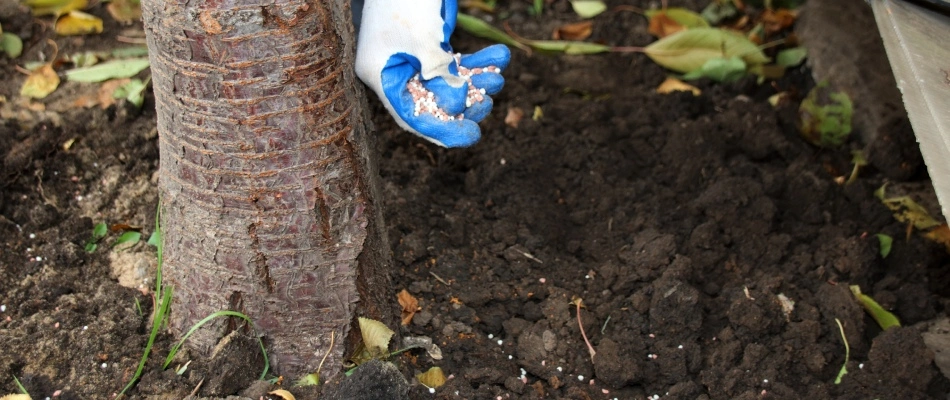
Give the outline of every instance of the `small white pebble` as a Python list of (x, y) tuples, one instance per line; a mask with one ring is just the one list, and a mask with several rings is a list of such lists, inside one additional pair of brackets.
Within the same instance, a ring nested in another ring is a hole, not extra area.
[(579, 381), (583, 381), (584, 380), (584, 376), (582, 375), (578, 375), (577, 378)]
[(36, 237), (37, 236), (33, 233), (31, 233), (30, 235), (29, 233), (29, 238), (31, 239), (35, 239)]
[(494, 335), (493, 334), (489, 334), (487, 335), (488, 339), (493, 339)]
[(435, 388), (429, 388), (429, 392), (432, 394), (434, 394), (436, 392)]
[(498, 345), (503, 345), (503, 340), (500, 340), (500, 338), (497, 342)]
[(107, 368), (108, 367), (107, 363), (103, 363), (99, 366), (103, 369)]

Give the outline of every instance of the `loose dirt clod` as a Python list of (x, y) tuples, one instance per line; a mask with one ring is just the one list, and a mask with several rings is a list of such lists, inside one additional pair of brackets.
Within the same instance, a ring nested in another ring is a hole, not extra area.
[[(444, 110), (439, 107), (435, 99), (435, 94), (424, 87), (419, 74), (415, 74), (407, 83), (407, 89), (414, 99), (414, 116), (419, 116), (424, 113), (432, 115), (442, 121), (448, 121), (464, 119), (464, 114), (450, 115)], [(500, 69), (495, 66), (490, 66), (482, 68), (466, 68), (460, 65), (461, 54), (455, 54), (457, 68), (459, 72), (459, 76), (466, 79), (468, 87), (466, 102), (466, 107), (470, 107), (476, 103), (483, 101), (486, 93), (485, 89), (475, 87), (472, 82), (471, 77), (485, 72), (494, 73), (500, 73)]]

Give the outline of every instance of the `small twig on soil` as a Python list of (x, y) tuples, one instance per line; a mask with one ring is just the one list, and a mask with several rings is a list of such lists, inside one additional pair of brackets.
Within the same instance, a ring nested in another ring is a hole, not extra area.
[(585, 342), (588, 348), (590, 354), (591, 360), (593, 363), (596, 352), (590, 342), (587, 336), (582, 323), (581, 316), (582, 298), (574, 296), (570, 302), (576, 306), (577, 319), (579, 326), (580, 331)]
[(601, 334), (604, 334), (606, 328), (611, 318), (611, 317), (609, 314), (603, 325), (601, 330)]
[(429, 271), (429, 274), (433, 276), (436, 280), (442, 283), (447, 286), (452, 286), (448, 282), (444, 280), (432, 271)]
[(514, 249), (523, 255), (527, 258), (538, 263), (543, 264), (543, 261), (531, 254), (517, 249)]
[(324, 356), (318, 366), (317, 371), (316, 369), (316, 374), (319, 380), (319, 374), (325, 361), (330, 353), (333, 349), (335, 338), (335, 330), (331, 330), (331, 338), (329, 347), (326, 352)]
[(196, 396), (201, 386), (203, 385), (204, 379), (201, 379), (197, 385), (193, 390), (191, 393), (191, 396)]

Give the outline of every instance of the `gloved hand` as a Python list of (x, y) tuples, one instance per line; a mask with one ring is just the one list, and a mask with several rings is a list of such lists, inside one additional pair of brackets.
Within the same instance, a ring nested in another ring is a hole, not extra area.
[[(376, 92), (382, 102), (400, 126), (432, 142), (445, 147), (467, 147), (478, 141), (481, 135), (478, 124), (492, 109), (492, 100), (487, 96), (497, 93), (503, 86), (504, 80), (500, 73), (510, 61), (510, 52), (505, 45), (493, 45), (473, 54), (456, 59), (448, 42), (456, 24), (457, 0), (366, 0), (362, 14), (356, 60), (356, 71), (361, 80)], [(417, 79), (434, 97), (435, 104), (450, 117), (461, 116), (457, 119), (446, 119), (417, 108), (426, 101), (413, 97), (406, 85)], [(463, 73), (467, 68), (476, 73), (467, 78), (460, 76), (460, 66)]]

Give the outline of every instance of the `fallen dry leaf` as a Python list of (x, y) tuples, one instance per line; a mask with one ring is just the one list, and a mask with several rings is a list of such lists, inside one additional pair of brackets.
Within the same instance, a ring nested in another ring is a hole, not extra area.
[(661, 39), (672, 34), (686, 29), (686, 27), (677, 22), (664, 13), (660, 12), (650, 17), (648, 32)]
[(398, 301), (402, 308), (402, 325), (408, 325), (411, 321), (415, 313), (419, 310), (418, 299), (411, 295), (407, 290), (404, 289), (397, 294)]
[(104, 82), (99, 88), (97, 93), (98, 105), (104, 110), (116, 102), (116, 99), (113, 94), (117, 88), (130, 82), (131, 78), (123, 78), (119, 79), (114, 79)]
[(788, 29), (793, 25), (797, 17), (796, 13), (787, 9), (779, 9), (777, 10), (765, 10), (762, 14), (760, 18), (766, 32), (769, 35)]
[(139, 1), (127, 0), (113, 0), (107, 5), (107, 9), (111, 16), (117, 21), (124, 24), (130, 24), (140, 19), (142, 14), (141, 7)]
[(925, 233), (924, 236), (928, 239), (937, 243), (944, 245), (948, 252), (950, 252), (950, 227), (945, 223)]
[(518, 107), (509, 107), (504, 121), (505, 124), (513, 128), (518, 128), (519, 125), (525, 114), (524, 110)]
[(677, 91), (688, 91), (693, 93), (693, 95), (697, 96), (701, 94), (701, 90), (694, 86), (688, 84), (678, 79), (671, 77), (669, 77), (657, 87), (656, 92), (660, 94), (668, 94)]
[(587, 39), (592, 33), (593, 20), (584, 21), (563, 25), (555, 29), (552, 36), (554, 40), (568, 40), (581, 41)]
[(53, 69), (51, 64), (45, 64), (32, 72), (25, 81), (21, 89), (20, 95), (31, 98), (40, 99), (44, 98), (57, 89), (60, 79)]

